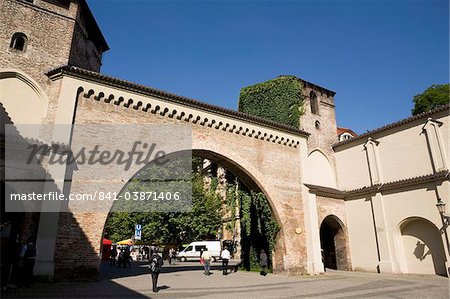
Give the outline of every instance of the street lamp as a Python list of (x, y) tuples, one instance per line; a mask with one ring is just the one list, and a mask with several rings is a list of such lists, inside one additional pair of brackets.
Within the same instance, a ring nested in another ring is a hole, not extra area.
[(439, 197), (436, 206), (443, 220), (444, 224), (446, 227), (450, 225), (450, 215), (447, 215), (446, 212), (446, 205)]

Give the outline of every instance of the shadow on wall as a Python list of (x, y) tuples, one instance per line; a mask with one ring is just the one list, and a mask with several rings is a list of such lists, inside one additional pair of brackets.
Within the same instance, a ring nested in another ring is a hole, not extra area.
[(415, 250), (413, 252), (417, 259), (421, 260), (421, 261), (425, 259), (427, 255), (431, 255), (431, 250), (425, 251), (427, 249), (426, 244), (419, 241), (417, 241)]
[(445, 264), (446, 260), (444, 248), (439, 231), (432, 223), (425, 219), (421, 218), (413, 218), (402, 224), (400, 228), (401, 232), (404, 251), (404, 255), (406, 260), (408, 272), (413, 273), (435, 274), (447, 276), (447, 270)]
[[(0, 145), (1, 185), (1, 232), (2, 286), (9, 283), (14, 284), (20, 283), (22, 277), (19, 263), (20, 247), (29, 236), (36, 240), (38, 247), (43, 244), (38, 250), (38, 259), (46, 254), (47, 240), (54, 237), (44, 229), (39, 230), (39, 226), (50, 218), (54, 218), (56, 212), (29, 212), (33, 211), (41, 211), (41, 201), (34, 201), (10, 200), (12, 194), (18, 195), (23, 194), (39, 194), (62, 193), (44, 168), (32, 158), (33, 163), (24, 162), (30, 157), (30, 145), (34, 145), (34, 141), (23, 137), (16, 127), (17, 127), (0, 101), (0, 136), (2, 141)], [(56, 247), (54, 257), (55, 265), (54, 280), (91, 280), (97, 278), (100, 261), (99, 252), (94, 248), (84, 232), (71, 213), (60, 213), (58, 222)], [(91, 213), (90, 217), (95, 217), (95, 213)], [(8, 177), (4, 176), (8, 170)]]

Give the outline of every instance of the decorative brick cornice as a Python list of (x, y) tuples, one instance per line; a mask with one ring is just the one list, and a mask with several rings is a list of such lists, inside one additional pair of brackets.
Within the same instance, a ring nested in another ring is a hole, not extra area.
[(348, 200), (357, 196), (375, 194), (375, 193), (388, 191), (396, 189), (414, 186), (425, 183), (436, 182), (441, 182), (449, 179), (449, 171), (448, 170), (426, 175), (390, 182), (382, 184), (377, 184), (370, 186), (365, 186), (361, 188), (345, 191), (340, 190), (328, 187), (310, 184), (303, 184), (309, 188), (309, 192), (321, 196), (328, 197), (337, 199)]
[(101, 102), (106, 104), (120, 106), (129, 109), (131, 112), (138, 111), (178, 120), (181, 122), (186, 122), (227, 132), (241, 135), (296, 148), (300, 142), (297, 138), (289, 137), (279, 131), (267, 130), (263, 127), (258, 129), (257, 127), (248, 126), (239, 119), (234, 119), (219, 117), (213, 114), (196, 113), (194, 109), (183, 109), (183, 106), (165, 105), (164, 101), (148, 99), (142, 101), (127, 97), (106, 93), (102, 91), (96, 91), (89, 89), (86, 93), (81, 85), (78, 89), (78, 100)]
[(446, 110), (449, 111), (450, 104), (445, 104), (433, 110), (429, 111), (419, 114), (413, 116), (387, 125), (377, 129), (368, 132), (353, 138), (339, 142), (332, 145), (332, 147), (334, 150), (344, 145), (349, 144), (355, 142), (359, 140), (365, 139), (374, 135), (390, 129), (398, 127), (409, 123), (423, 118), (427, 118), (432, 115)]

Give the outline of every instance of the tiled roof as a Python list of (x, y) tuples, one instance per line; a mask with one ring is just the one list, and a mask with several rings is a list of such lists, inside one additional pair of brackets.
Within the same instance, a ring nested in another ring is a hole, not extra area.
[(99, 73), (86, 70), (72, 66), (62, 66), (47, 72), (46, 75), (51, 79), (57, 78), (62, 75), (68, 75), (111, 86), (151, 96), (180, 105), (190, 107), (239, 120), (288, 133), (304, 137), (308, 137), (310, 134), (304, 131), (291, 126), (286, 125), (262, 118), (236, 111), (216, 106), (193, 99), (142, 85), (133, 83), (128, 81), (104, 75)]
[(409, 123), (419, 119), (428, 117), (432, 115), (449, 109), (450, 105), (449, 104), (445, 104), (433, 110), (419, 114), (413, 116), (387, 125), (360, 135), (356, 137), (350, 139), (335, 143), (331, 148), (335, 149), (343, 145), (347, 144), (363, 139), (370, 137), (378, 133)]

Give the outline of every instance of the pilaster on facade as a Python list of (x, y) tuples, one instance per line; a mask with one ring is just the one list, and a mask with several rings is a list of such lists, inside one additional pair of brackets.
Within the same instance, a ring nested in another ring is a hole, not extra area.
[(440, 128), (443, 123), (439, 121), (435, 120), (431, 118), (428, 118), (425, 124), (422, 129), (426, 136), (432, 163), (433, 169), (435, 173), (441, 171), (448, 169), (448, 163), (447, 158), (444, 147), (442, 136), (440, 132)]
[(305, 217), (305, 226), (307, 233), (307, 254), (308, 258), (307, 267), (307, 272), (314, 275), (324, 273), (324, 265), (322, 261), (321, 245), (320, 238), (320, 229), (318, 215), (316, 194), (309, 193), (304, 195), (305, 197), (304, 203)]
[(394, 258), (395, 256), (395, 250), (392, 238), (392, 234), (389, 232), (389, 228), (388, 219), (385, 209), (384, 199), (382, 193), (378, 192), (373, 196), (371, 197), (372, 205), (372, 213), (373, 219), (374, 229), (376, 236), (377, 248), (379, 261), (378, 262), (379, 272), (384, 273), (398, 273), (398, 264)]
[(379, 159), (378, 148), (379, 142), (369, 137), (365, 144), (364, 143), (364, 148), (366, 152), (367, 162), (368, 164), (370, 177), (372, 185), (380, 183), (382, 183), (382, 178)]

